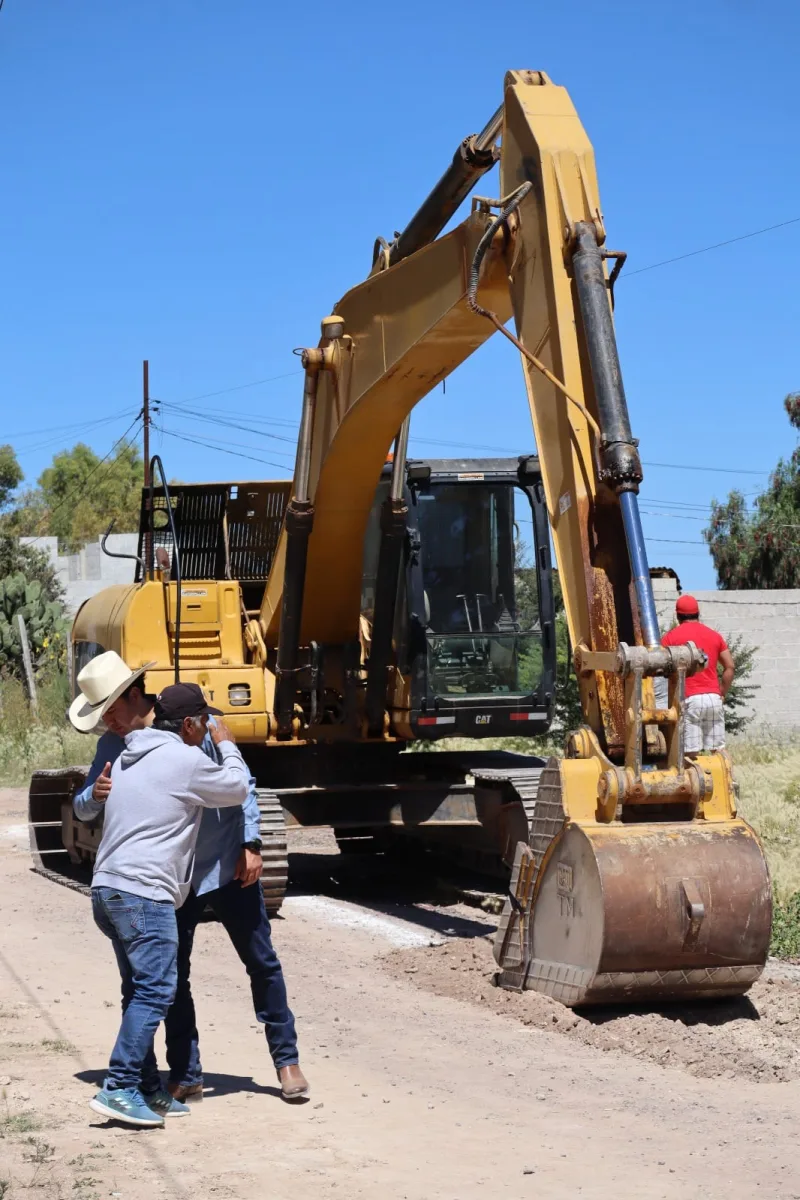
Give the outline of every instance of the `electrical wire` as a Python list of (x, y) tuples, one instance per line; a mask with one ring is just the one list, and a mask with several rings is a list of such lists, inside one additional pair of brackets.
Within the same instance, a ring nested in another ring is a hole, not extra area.
[(640, 507), (640, 512), (644, 515), (667, 518), (698, 521), (708, 521), (709, 515), (701, 516), (694, 514), (677, 513), (648, 509), (645, 507)]
[[(112, 446), (105, 456), (91, 469), (78, 486), (61, 499), (54, 507), (48, 510), (40, 524), (48, 523), (52, 518), (53, 514), (59, 511), (64, 505), (77, 496), (85, 493), (86, 485), (90, 479), (94, 477), (102, 465), (107, 462), (117, 448), (127, 439), (129, 435), (142, 420), (141, 410), (125, 432)], [(101, 482), (108, 478), (118, 464), (118, 459), (115, 460), (97, 483)], [(39, 533), (26, 544), (33, 544), (48, 535), (44, 533)]]
[(168, 430), (151, 422), (151, 426), (155, 428), (168, 437), (174, 438), (209, 449), (219, 449), (223, 453), (275, 467), (283, 472), (290, 469), (284, 464), (280, 464), (238, 451), (218, 447), (216, 443), (195, 438), (172, 430)]
[[(296, 431), (299, 427), (299, 421), (273, 417), (263, 417), (247, 412), (240, 412), (229, 409), (226, 405), (223, 420), (249, 421), (248, 432), (256, 432), (251, 425), (264, 425), (290, 429)], [(159, 400), (152, 403), (176, 416), (196, 414), (198, 410), (189, 410), (184, 407), (180, 407), (168, 401)], [(216, 417), (207, 410), (202, 412), (202, 419), (216, 422)]]
[(295, 429), (299, 429), (299, 420), (273, 417), (264, 417), (256, 415), (251, 412), (240, 412), (230, 409), (226, 406), (225, 410), (226, 416), (239, 420), (248, 420), (257, 424), (273, 425), (277, 427), (283, 427)]
[(706, 543), (693, 539), (676, 539), (652, 537), (647, 537), (646, 535), (645, 540), (649, 542), (702, 546), (706, 545)]
[[(707, 472), (715, 472), (733, 474), (770, 475), (771, 471), (765, 471), (741, 468), (727, 468), (702, 465), (675, 463), (660, 463), (644, 461), (643, 466), (654, 468), (661, 468)], [(437, 445), (445, 447), (457, 447), (482, 451), (493, 451), (499, 453), (515, 455), (519, 453), (519, 449), (513, 450), (507, 447), (502, 447), (422, 437), (411, 437), (412, 442), (423, 445)]]
[[(73, 439), (79, 428), (84, 435), (89, 432), (88, 427), (75, 427), (73, 434), (61, 433), (54, 437), (49, 437), (42, 441), (19, 449), (14, 445), (15, 454), (18, 459), (26, 459), (43, 450), (61, 444), (63, 447), (64, 441), (73, 441), (73, 446), (78, 443)], [(97, 432), (100, 426), (106, 426), (117, 422), (130, 416), (135, 410), (127, 410), (126, 412), (91, 424), (93, 432)]]
[(627, 280), (637, 275), (693, 257), (707, 253), (713, 250), (756, 237), (769, 232), (795, 224), (800, 222), (800, 216), (791, 219), (716, 243), (654, 263), (638, 269), (624, 272), (620, 277), (621, 280)]
[(266, 378), (230, 387), (207, 393), (197, 395), (177, 401), (171, 402), (176, 405), (188, 404), (200, 400), (212, 398), (286, 379), (304, 373), (301, 368), (278, 376)]
[[(243, 443), (215, 437), (212, 441), (210, 438), (206, 439), (202, 437), (198, 439), (211, 448), (218, 446), (230, 446), (237, 447), (244, 450), (256, 448), (251, 446), (250, 443)], [(151, 428), (158, 428), (159, 433), (168, 435), (179, 436), (178, 431), (167, 429), (162, 426), (157, 427), (151, 423)], [(272, 452), (278, 456), (285, 457), (293, 463), (295, 457), (294, 453), (285, 452), (285, 451), (276, 450)]]
[(248, 426), (234, 422), (218, 416), (210, 416), (198, 411), (184, 408), (176, 411), (173, 405), (164, 403), (163, 407), (169, 410), (169, 415), (178, 416), (190, 416), (197, 420), (217, 426), (223, 426), (242, 431), (257, 436), (285, 442), (294, 445), (296, 438), (254, 429)]
[[(123, 417), (132, 415), (135, 410), (129, 409), (113, 415), (89, 421), (49, 427), (49, 433), (53, 434), (68, 431), (72, 431), (98, 425), (110, 423)], [(3, 436), (15, 440), (30, 436), (41, 436), (45, 431), (41, 425), (34, 430), (10, 432), (4, 431)]]
[(643, 461), (643, 466), (651, 468), (660, 468), (731, 474), (742, 475), (742, 474), (764, 476), (771, 475), (771, 471), (740, 468), (730, 468), (702, 465), (662, 463)]
[[(224, 418), (184, 408), (189, 402), (154, 401), (166, 409), (177, 410), (175, 414), (182, 413), (215, 425), (224, 424), (248, 433), (294, 443), (295, 439), (264, 433), (252, 427), (252, 423), (270, 424), (295, 429), (299, 428), (299, 422), (285, 419), (256, 417), (249, 414), (232, 413), (227, 410)], [(422, 446), (439, 446), (447, 448), (457, 448), (508, 455), (518, 455), (520, 449), (479, 443), (470, 443), (447, 439), (430, 438), (422, 436), (412, 436), (410, 442)], [(771, 471), (742, 468), (717, 467), (703, 464), (666, 463), (645, 461), (642, 465), (652, 468), (733, 474), (767, 476)], [(231, 416), (240, 416), (251, 424), (243, 425), (227, 420)], [(240, 387), (250, 387), (256, 384), (247, 384)], [(669, 500), (659, 503), (677, 503)], [(225, 394), (221, 392), (207, 395)]]

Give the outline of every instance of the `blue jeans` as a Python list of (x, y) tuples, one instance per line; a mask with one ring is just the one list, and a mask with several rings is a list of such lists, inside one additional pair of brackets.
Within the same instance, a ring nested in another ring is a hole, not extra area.
[(122, 979), (122, 1023), (111, 1055), (106, 1085), (109, 1090), (139, 1088), (148, 1095), (161, 1087), (153, 1047), (154, 1036), (160, 1022), (164, 1020), (175, 995), (177, 984), (178, 937), (174, 905), (168, 901), (155, 901), (107, 887), (92, 888), (93, 916), (100, 930), (111, 939)]
[(178, 985), (174, 1003), (170, 1009), (165, 1024), (167, 1057), (170, 1083), (188, 1086), (203, 1081), (195, 1010), (190, 985), (190, 961), (195, 929), (207, 903), (224, 927), (248, 973), (256, 1018), (264, 1027), (270, 1053), (276, 1069), (299, 1062), (294, 1018), (289, 1008), (281, 965), (272, 944), (270, 923), (265, 909), (262, 890), (258, 883), (243, 888), (238, 880), (198, 897), (192, 890), (177, 915), (179, 941), (178, 954)]

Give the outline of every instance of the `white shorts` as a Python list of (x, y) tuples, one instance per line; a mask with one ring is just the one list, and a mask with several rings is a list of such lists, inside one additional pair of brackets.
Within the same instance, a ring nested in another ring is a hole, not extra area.
[(686, 701), (685, 750), (686, 754), (695, 754), (704, 751), (712, 751), (724, 748), (725, 742), (724, 710), (721, 696), (713, 693), (703, 693), (688, 697)]

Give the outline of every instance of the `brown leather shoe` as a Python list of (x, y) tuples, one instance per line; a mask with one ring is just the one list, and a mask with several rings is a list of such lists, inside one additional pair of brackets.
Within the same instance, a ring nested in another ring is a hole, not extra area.
[(191, 1085), (181, 1085), (168, 1082), (167, 1087), (168, 1092), (177, 1100), (181, 1102), (197, 1102), (202, 1100), (203, 1096), (203, 1082)]
[(298, 1063), (281, 1067), (277, 1073), (279, 1082), (281, 1086), (281, 1095), (283, 1099), (291, 1101), (307, 1098), (310, 1094), (310, 1087)]

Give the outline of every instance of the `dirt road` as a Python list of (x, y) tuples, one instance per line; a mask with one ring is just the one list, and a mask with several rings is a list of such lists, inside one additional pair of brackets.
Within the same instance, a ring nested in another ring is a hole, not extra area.
[[(800, 995), (792, 984), (764, 985), (764, 997), (780, 989), (774, 1023), (766, 1022), (763, 1053), (751, 1043), (760, 1005), (724, 1014), (720, 1025), (692, 1025), (714, 1041), (715, 1067), (691, 1075), (692, 1062), (664, 1067), (632, 1044), (657, 1040), (661, 1017), (645, 1016), (644, 1033), (623, 1032), (564, 1036), (521, 996), (506, 1000), (488, 984), (490, 918), (480, 911), (418, 903), (386, 914), (381, 900), (365, 903), (295, 892), (274, 928), (299, 1026), (303, 1061), (313, 1086), (312, 1101), (299, 1107), (280, 1102), (260, 1029), (256, 1028), (241, 968), (219, 926), (205, 924), (198, 932), (193, 967), (208, 1091), (189, 1117), (160, 1130), (138, 1132), (107, 1125), (86, 1106), (101, 1076), (118, 1023), (118, 978), (108, 944), (92, 926), (88, 899), (30, 872), (23, 792), (0, 789), (0, 1196), (141, 1200), (159, 1196), (211, 1198), (264, 1196), (276, 1200), (340, 1197), (349, 1200), (472, 1200), (479, 1197), (612, 1197), (617, 1198), (800, 1197), (796, 1134), (800, 1100), (790, 1036), (785, 1039), (786, 1081), (780, 1078), (781, 1029), (794, 1034)], [(332, 892), (344, 870), (323, 854), (317, 860)], [(748, 1073), (737, 1070), (743, 1038), (761, 1065)], [(733, 1078), (720, 1077), (720, 1059), (727, 1045)], [(306, 861), (323, 844), (302, 834)]]

